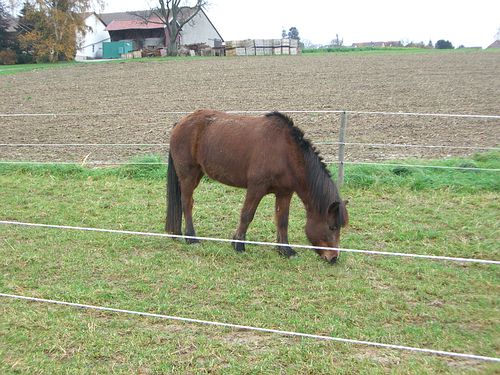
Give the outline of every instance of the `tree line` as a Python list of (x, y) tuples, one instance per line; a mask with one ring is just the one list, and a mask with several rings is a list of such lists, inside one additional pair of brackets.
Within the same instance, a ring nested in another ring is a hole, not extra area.
[(27, 0), (22, 3), (18, 17), (15, 19), (7, 13), (7, 7), (3, 0), (0, 0), (0, 63), (54, 62), (72, 60), (75, 55), (77, 47), (77, 33), (85, 34), (88, 30), (85, 24), (84, 14), (94, 6), (102, 7), (104, 0)]

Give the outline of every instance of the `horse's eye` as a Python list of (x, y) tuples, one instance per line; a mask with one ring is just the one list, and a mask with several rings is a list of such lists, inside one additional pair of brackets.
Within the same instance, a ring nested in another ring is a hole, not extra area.
[(329, 226), (329, 227), (331, 231), (335, 231), (338, 230), (338, 227), (335, 225), (331, 226)]

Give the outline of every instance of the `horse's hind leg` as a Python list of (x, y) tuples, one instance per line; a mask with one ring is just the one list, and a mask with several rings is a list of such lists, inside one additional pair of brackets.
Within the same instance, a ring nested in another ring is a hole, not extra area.
[[(236, 233), (232, 239), (244, 241), (246, 237), (246, 233), (249, 225), (252, 221), (259, 203), (265, 194), (265, 192), (260, 188), (254, 188), (248, 187), (246, 196), (244, 204), (241, 211), (240, 219), (240, 223)], [(245, 251), (245, 244), (238, 242), (233, 242), (233, 246), (237, 252), (241, 252)]]
[[(276, 194), (275, 215), (276, 219), (277, 233), (278, 231), (277, 242), (280, 244), (288, 244), (288, 232), (289, 210), (290, 203), (293, 193), (287, 193), (285, 194)], [(282, 255), (288, 257), (292, 257), (296, 255), (296, 252), (289, 246), (278, 246), (278, 252)]]
[[(185, 236), (190, 236), (195, 237), (196, 233), (194, 227), (192, 217), (192, 212), (194, 203), (193, 194), (195, 189), (198, 185), (203, 175), (203, 173), (200, 168), (193, 168), (188, 176), (184, 176), (180, 179), (181, 189), (181, 197), (182, 207), (185, 219), (185, 230), (184, 232)], [(187, 238), (186, 241), (188, 244), (197, 243), (200, 241), (197, 239)]]

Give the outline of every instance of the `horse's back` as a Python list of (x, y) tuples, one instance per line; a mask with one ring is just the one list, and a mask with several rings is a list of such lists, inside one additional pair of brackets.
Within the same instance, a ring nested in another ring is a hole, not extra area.
[(177, 167), (184, 168), (194, 168), (198, 166), (211, 178), (226, 184), (239, 187), (246, 187), (250, 184), (257, 184), (272, 185), (273, 181), (282, 177), (287, 171), (290, 153), (290, 143), (284, 127), (274, 123), (272, 118), (229, 115), (223, 112), (207, 110), (199, 110), (187, 116), (176, 125), (171, 136), (171, 152)]

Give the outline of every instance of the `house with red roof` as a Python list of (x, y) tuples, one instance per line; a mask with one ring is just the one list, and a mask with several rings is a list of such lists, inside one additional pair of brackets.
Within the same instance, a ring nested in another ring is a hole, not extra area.
[[(150, 9), (145, 11), (106, 13), (101, 14), (91, 13), (87, 14), (85, 20), (89, 30), (85, 35), (78, 37), (79, 46), (75, 60), (100, 59), (103, 54), (103, 43), (121, 41), (132, 42), (134, 50), (154, 50), (164, 48), (168, 39), (166, 26), (156, 17), (151, 15)], [(183, 28), (178, 42), (180, 46), (202, 44), (212, 48), (220, 46), (223, 40), (221, 36), (204, 11), (200, 10)], [(195, 8), (183, 7), (180, 14), (185, 19), (191, 17)]]

